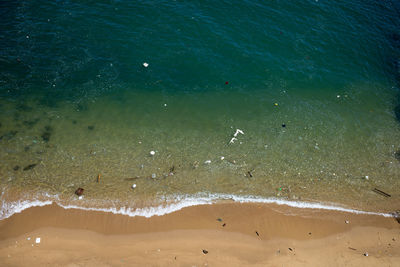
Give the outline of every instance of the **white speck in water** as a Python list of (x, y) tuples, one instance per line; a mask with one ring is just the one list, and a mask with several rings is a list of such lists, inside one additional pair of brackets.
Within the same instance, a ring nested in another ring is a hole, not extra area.
[(156, 178), (156, 174), (154, 172), (151, 177), (154, 179)]
[(155, 155), (155, 151), (150, 151), (150, 155), (153, 156)]
[(211, 160), (207, 160), (203, 163), (208, 164), (212, 163), (211, 162)]
[(147, 62), (144, 62), (143, 65), (146, 69), (149, 65)]

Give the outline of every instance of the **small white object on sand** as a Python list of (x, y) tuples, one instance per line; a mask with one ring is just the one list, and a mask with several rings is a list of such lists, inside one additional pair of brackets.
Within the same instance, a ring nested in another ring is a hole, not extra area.
[(219, 159), (224, 160), (224, 156), (220, 156), (222, 157)]
[(149, 65), (147, 62), (144, 62), (143, 65), (146, 69)]
[(346, 222), (344, 223), (349, 224), (349, 221), (347, 220), (344, 221)]
[(135, 184), (133, 184), (132, 187), (132, 189), (135, 189), (137, 185)]
[(156, 178), (156, 174), (154, 172), (151, 177), (154, 179)]
[(150, 155), (153, 156), (155, 155), (155, 151), (150, 151)]
[(211, 160), (207, 160), (203, 163), (208, 164), (212, 163), (211, 162)]
[(37, 237), (35, 241), (36, 244), (39, 244), (41, 242), (41, 238), (39, 237)]
[(81, 200), (83, 199), (83, 196), (79, 196), (78, 199)]
[(28, 242), (31, 238), (29, 237), (27, 238)]

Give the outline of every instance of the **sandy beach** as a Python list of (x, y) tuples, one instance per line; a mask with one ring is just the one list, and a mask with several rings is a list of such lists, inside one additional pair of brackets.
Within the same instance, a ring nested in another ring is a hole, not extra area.
[(148, 218), (116, 215), (109, 213), (71, 209), (63, 209), (55, 204), (47, 206), (30, 208), (7, 219), (0, 221), (0, 261), (2, 266), (400, 266), (400, 224), (393, 218), (386, 218), (382, 216), (360, 215), (342, 212), (308, 209), (299, 209), (269, 204), (251, 204), (225, 203), (189, 207), (170, 214)]

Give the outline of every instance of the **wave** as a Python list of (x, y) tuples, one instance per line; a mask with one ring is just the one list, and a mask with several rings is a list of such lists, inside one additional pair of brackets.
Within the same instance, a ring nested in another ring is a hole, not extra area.
[(132, 217), (139, 216), (149, 218), (153, 216), (162, 216), (182, 209), (188, 207), (202, 205), (209, 205), (228, 200), (239, 203), (258, 203), (283, 205), (296, 208), (307, 209), (313, 209), (337, 211), (357, 214), (374, 215), (388, 217), (393, 217), (393, 214), (376, 212), (357, 210), (334, 205), (319, 203), (295, 201), (286, 200), (275, 198), (266, 198), (251, 196), (243, 196), (223, 194), (200, 194), (196, 195), (182, 195), (169, 198), (169, 203), (152, 207), (138, 208), (128, 207), (114, 208), (116, 207), (107, 208), (87, 207), (75, 205), (70, 205), (62, 204), (56, 196), (53, 200), (22, 200), (10, 202), (2, 201), (2, 207), (0, 211), (0, 220), (8, 218), (14, 214), (19, 213), (26, 209), (33, 207), (50, 205), (54, 203), (65, 209), (79, 209), (89, 211), (95, 211), (108, 212)]

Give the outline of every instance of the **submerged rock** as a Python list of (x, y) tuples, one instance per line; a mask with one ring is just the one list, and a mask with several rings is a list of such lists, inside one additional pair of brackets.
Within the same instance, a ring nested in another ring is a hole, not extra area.
[(31, 164), (27, 166), (23, 169), (25, 171), (33, 169), (37, 164)]

